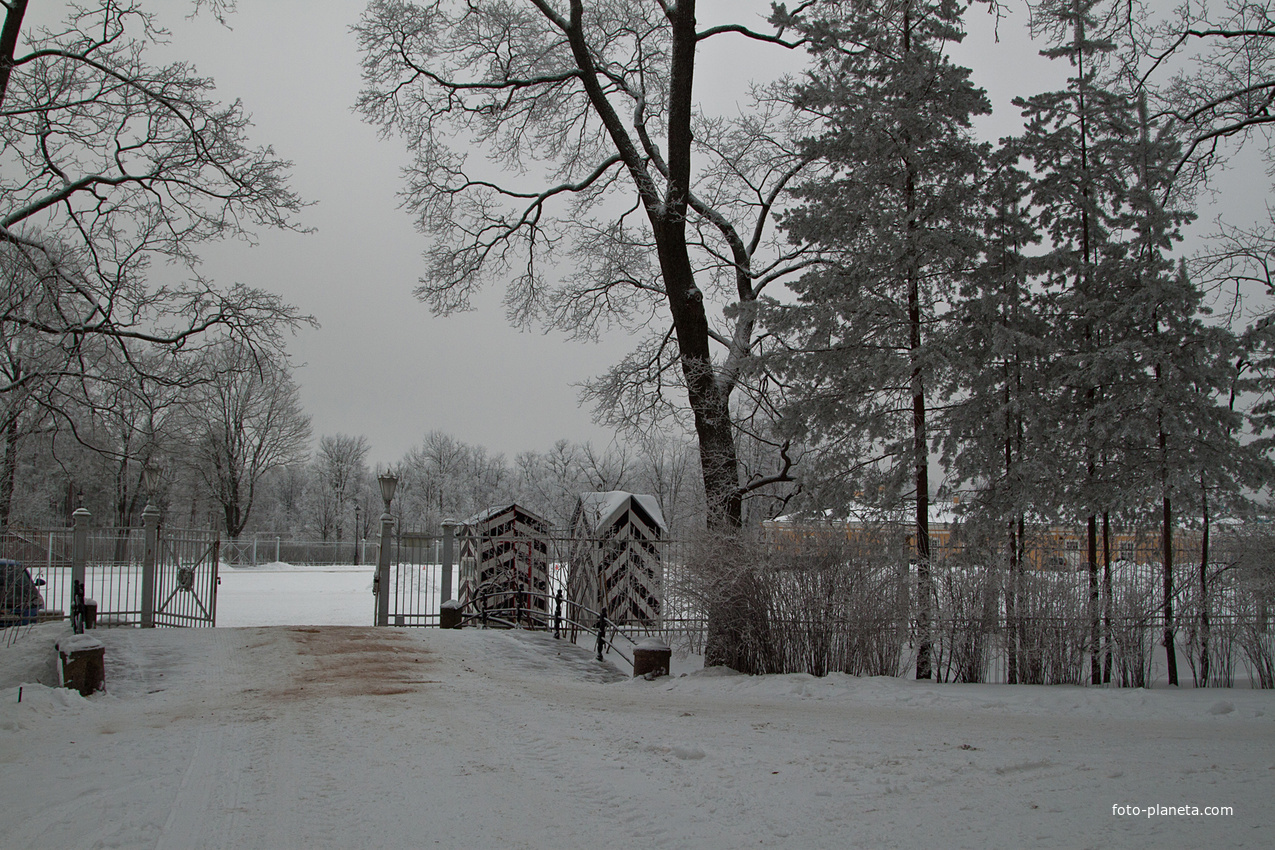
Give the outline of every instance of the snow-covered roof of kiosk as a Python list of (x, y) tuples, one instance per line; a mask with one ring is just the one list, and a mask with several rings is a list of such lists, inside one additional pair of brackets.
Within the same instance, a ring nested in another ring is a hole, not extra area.
[(635, 494), (623, 491), (583, 492), (579, 498), (579, 508), (594, 530), (608, 526), (628, 505), (630, 500), (656, 525), (667, 533), (667, 526), (655, 497), (644, 494)]
[(550, 525), (544, 518), (516, 503), (507, 503), (507, 504), (491, 507), (479, 512), (462, 522), (465, 526), (476, 526), (508, 511), (512, 510), (546, 526)]

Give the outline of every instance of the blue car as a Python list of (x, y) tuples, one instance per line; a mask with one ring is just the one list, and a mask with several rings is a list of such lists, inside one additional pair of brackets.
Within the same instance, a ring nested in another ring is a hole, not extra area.
[(38, 588), (45, 584), (42, 578), (32, 579), (27, 569), (15, 560), (0, 559), (0, 629), (7, 626), (28, 624), (36, 621), (40, 612), (45, 608), (45, 602)]

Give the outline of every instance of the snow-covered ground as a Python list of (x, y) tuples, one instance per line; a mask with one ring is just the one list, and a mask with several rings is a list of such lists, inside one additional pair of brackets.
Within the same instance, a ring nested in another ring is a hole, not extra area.
[(336, 625), (369, 626), (374, 625), (375, 599), (371, 591), (375, 567), (343, 565), (314, 567), (272, 563), (257, 567), (238, 568), (221, 565), (219, 572), (221, 580), (217, 596), (217, 623), (219, 627), (282, 625)]
[[(1275, 843), (1275, 693), (1246, 690), (1108, 690), (1091, 688), (931, 684), (899, 679), (791, 676), (747, 677), (709, 669), (650, 681), (633, 680), (582, 650), (542, 633), (371, 628), (370, 568), (278, 569), (224, 571), (217, 629), (97, 630), (107, 656), (107, 692), (88, 698), (54, 687), (53, 644), (68, 627), (45, 624), (0, 654), (0, 848), (82, 848), (749, 847), (1268, 847)], [(224, 627), (269, 614), (269, 627)], [(1205, 816), (1205, 807), (1229, 807), (1231, 814)]]

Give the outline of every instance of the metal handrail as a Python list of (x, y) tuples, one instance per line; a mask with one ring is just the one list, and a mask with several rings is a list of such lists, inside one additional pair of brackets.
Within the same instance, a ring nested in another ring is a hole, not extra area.
[[(605, 614), (593, 610), (584, 605), (573, 603), (577, 607), (598, 618), (597, 626), (591, 627), (587, 624), (561, 614), (560, 609), (554, 613), (555, 637), (557, 637), (562, 625), (574, 626), (586, 632), (598, 632), (598, 659), (601, 660), (602, 651), (601, 647), (605, 644), (609, 651), (614, 651), (632, 667), (634, 661), (606, 635), (606, 625), (610, 623)], [(515, 629), (518, 625), (493, 614), (515, 612), (515, 621), (520, 618), (523, 607), (519, 605), (495, 608), (488, 608), (484, 606), (476, 613), (462, 616), (461, 622), (483, 621), (497, 620)], [(547, 600), (561, 601), (558, 596), (540, 591), (502, 589), (485, 591), (477, 597), (475, 601), (485, 601), (489, 596), (515, 594), (515, 600), (521, 595), (543, 598)], [(612, 630), (611, 635), (618, 634)]]

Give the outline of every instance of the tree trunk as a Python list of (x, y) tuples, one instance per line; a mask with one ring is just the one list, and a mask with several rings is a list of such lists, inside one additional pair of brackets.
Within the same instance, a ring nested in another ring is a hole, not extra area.
[(697, 42), (694, 0), (680, 0), (672, 12), (672, 59), (669, 84), (668, 155), (667, 196), (645, 204), (657, 245), (657, 252), (699, 444), (709, 527), (713, 529), (736, 529), (742, 523), (742, 501), (739, 489), (737, 453), (729, 404), (729, 390), (720, 383), (714, 369), (710, 347), (710, 331), (702, 292), (697, 287), (687, 245), (686, 220), (690, 192), (694, 67)]
[(1163, 500), (1163, 563), (1164, 625), (1163, 644), (1166, 650), (1169, 684), (1179, 686), (1173, 619), (1174, 613), (1173, 599), (1174, 593), (1172, 535), (1172, 520), (1170, 498), (1166, 495)]
[[(697, 42), (694, 0), (680, 0), (669, 13), (672, 23), (672, 58), (669, 81), (667, 194), (663, 199), (643, 198), (652, 227), (698, 442), (709, 530), (732, 534), (742, 525), (742, 499), (738, 474), (738, 460), (729, 402), (730, 387), (716, 376), (711, 354), (709, 326), (702, 292), (697, 288), (687, 246), (686, 219), (690, 191), (694, 61)], [(705, 651), (705, 665), (723, 665), (746, 672), (754, 672), (747, 648), (766, 633), (765, 609), (750, 570), (738, 570), (736, 581), (710, 604), (708, 640)]]
[(1103, 511), (1103, 633), (1104, 649), (1103, 672), (1102, 680), (1105, 685), (1111, 681), (1111, 670), (1113, 660), (1111, 638), (1113, 601), (1112, 596), (1113, 587), (1110, 538), (1110, 521), (1109, 512)]
[(911, 329), (912, 373), (913, 453), (915, 496), (915, 521), (917, 572), (917, 622), (918, 642), (916, 672), (916, 679), (932, 679), (932, 638), (933, 596), (928, 515), (928, 459), (926, 425), (926, 408), (921, 370), (917, 358), (921, 343), (921, 322), (918, 284), (914, 277), (909, 286), (909, 312)]
[(0, 31), (0, 106), (4, 102), (10, 77), (18, 39), (27, 5), (29, 0), (11, 0), (8, 4), (9, 10), (6, 14), (3, 27)]
[(680, 359), (697, 436), (706, 501), (708, 527), (713, 530), (739, 529), (742, 522), (742, 504), (738, 476), (738, 460), (728, 394), (722, 391), (716, 377), (709, 346), (709, 327), (701, 293), (696, 285), (685, 243), (684, 223), (660, 223), (663, 231), (680, 231), (681, 238), (670, 235), (660, 240), (659, 257), (680, 354)]
[(1088, 573), (1089, 595), (1090, 631), (1090, 648), (1091, 684), (1097, 685), (1101, 683), (1100, 645), (1101, 629), (1099, 582), (1097, 548), (1098, 535), (1096, 514), (1088, 517)]
[(1210, 539), (1210, 520), (1207, 491), (1202, 492), (1202, 547), (1199, 568), (1200, 608), (1200, 675), (1196, 685), (1208, 687), (1210, 670), (1210, 649), (1211, 627), (1209, 604), (1208, 568)]
[(13, 490), (18, 476), (18, 419), (15, 415), (4, 424), (4, 458), (0, 463), (0, 529), (7, 529), (9, 525), (9, 517), (13, 512)]

